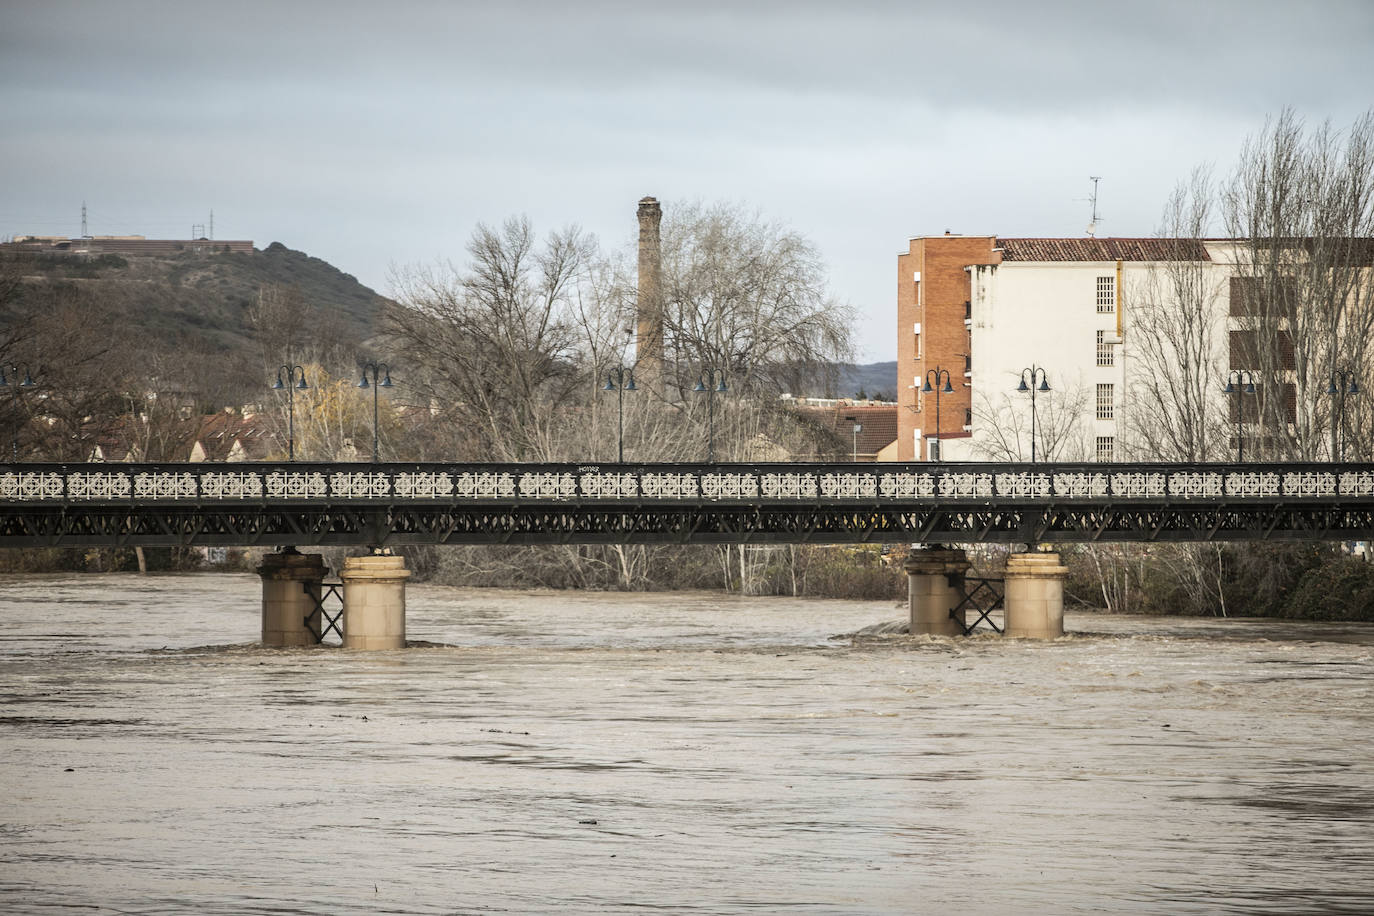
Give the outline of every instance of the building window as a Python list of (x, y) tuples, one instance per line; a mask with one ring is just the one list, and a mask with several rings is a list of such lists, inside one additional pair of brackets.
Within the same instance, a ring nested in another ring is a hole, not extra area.
[(1114, 420), (1114, 385), (1110, 383), (1098, 383), (1096, 387), (1096, 419), (1101, 420)]
[(1096, 439), (1096, 460), (1099, 462), (1112, 462), (1114, 459), (1114, 437), (1108, 436), (1098, 436)]
[(931, 438), (927, 440), (927, 460), (933, 461), (937, 461), (941, 459), (941, 455), (940, 450), (941, 440), (937, 438)]
[(1232, 277), (1229, 281), (1229, 314), (1233, 317), (1260, 317), (1274, 319), (1285, 317), (1291, 309), (1297, 298), (1296, 281), (1290, 277)]
[(1229, 330), (1229, 368), (1257, 371), (1265, 368), (1290, 370), (1295, 368), (1295, 351), (1292, 336), (1286, 328), (1260, 334), (1254, 330)]
[(1113, 313), (1116, 299), (1115, 292), (1115, 278), (1111, 276), (1098, 276), (1096, 282), (1096, 309), (1098, 313)]
[(964, 430), (971, 430), (973, 422), (973, 414), (971, 408), (966, 408), (964, 415)]
[(1096, 333), (1096, 364), (1100, 367), (1110, 367), (1114, 366), (1114, 350), (1111, 344), (1106, 342), (1106, 330), (1098, 330)]

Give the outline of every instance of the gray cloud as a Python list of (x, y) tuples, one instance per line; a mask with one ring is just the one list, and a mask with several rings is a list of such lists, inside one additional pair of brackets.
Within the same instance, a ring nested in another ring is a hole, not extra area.
[(0, 33), (0, 155), (14, 177), (0, 192), (0, 234), (71, 227), (83, 196), (112, 231), (144, 231), (201, 221), (213, 205), (220, 235), (282, 241), (328, 258), (371, 284), (383, 285), (387, 264), (458, 251), (473, 222), (525, 211), (548, 228), (577, 220), (616, 244), (633, 235), (633, 202), (640, 196), (745, 200), (815, 238), (834, 263), (835, 290), (866, 310), (863, 336), (873, 359), (888, 354), (894, 253), (910, 235), (941, 230), (1074, 235), (1086, 221), (1087, 174), (1103, 174), (1105, 229), (1117, 235), (1149, 233), (1168, 186), (1200, 160), (1228, 161), (1245, 135), (1284, 105), (1343, 123), (1369, 105), (1374, 7), (1366, 3), (1024, 3), (704, 3), (690, 8), (631, 3), (64, 2), (11, 6)]

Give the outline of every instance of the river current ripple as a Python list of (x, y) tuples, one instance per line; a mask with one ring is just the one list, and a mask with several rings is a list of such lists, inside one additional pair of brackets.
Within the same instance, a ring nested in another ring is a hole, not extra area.
[(411, 586), (408, 636), (424, 646), (384, 653), (257, 648), (259, 585), (254, 575), (0, 577), (0, 910), (9, 913), (976, 913), (1371, 913), (1374, 900), (1374, 627), (1240, 620), (1160, 620), (1069, 614), (1070, 637), (1051, 642), (840, 636), (903, 615), (894, 604), (679, 594), (527, 593)]

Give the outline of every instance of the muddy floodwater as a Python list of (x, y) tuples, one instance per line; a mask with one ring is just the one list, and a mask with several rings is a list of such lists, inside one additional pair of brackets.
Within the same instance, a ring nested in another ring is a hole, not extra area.
[(260, 590), (254, 575), (0, 577), (0, 913), (962, 913), (1368, 913), (1374, 911), (1374, 627), (1238, 620), (1140, 619), (1069, 613), (1069, 637), (1051, 642), (842, 636), (903, 615), (894, 604), (679, 594), (532, 593), (411, 586), (407, 635), (424, 646), (381, 653), (257, 648)]

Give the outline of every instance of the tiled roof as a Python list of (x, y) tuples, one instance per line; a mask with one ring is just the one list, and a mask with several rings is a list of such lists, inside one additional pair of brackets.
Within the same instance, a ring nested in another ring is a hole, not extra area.
[(1123, 261), (1210, 261), (1203, 242), (1193, 239), (1149, 238), (998, 238), (995, 243), (1002, 251), (1002, 262), (1084, 261), (1088, 262)]
[(234, 412), (223, 411), (202, 418), (197, 440), (209, 461), (224, 461), (229, 458), (236, 443), (242, 448), (247, 460), (264, 460), (278, 444), (261, 418), (255, 419), (245, 418)]
[(897, 423), (898, 418), (896, 405), (852, 405), (828, 407), (799, 407), (798, 411), (823, 426), (833, 430), (845, 443), (851, 443), (853, 438), (853, 426), (855, 422), (863, 426), (857, 437), (858, 453), (869, 455), (875, 454), (895, 440), (898, 433)]

